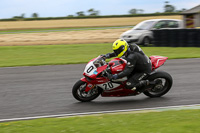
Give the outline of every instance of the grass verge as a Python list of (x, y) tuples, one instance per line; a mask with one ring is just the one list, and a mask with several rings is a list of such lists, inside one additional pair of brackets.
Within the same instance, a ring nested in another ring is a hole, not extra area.
[(121, 132), (128, 133), (196, 133), (200, 132), (200, 110), (180, 110), (178, 111), (169, 111), (159, 112), (133, 113), (123, 114), (125, 113), (119, 114), (107, 114), (87, 116), (81, 117), (59, 118), (52, 118), (40, 119), (21, 121), (8, 122), (0, 123), (0, 132), (3, 133), (30, 133), (28, 132), (35, 133), (123, 133)]
[[(0, 49), (0, 67), (26, 66), (41, 65), (51, 65), (72, 64), (85, 63), (92, 59), (101, 54), (105, 54), (109, 52), (112, 52), (112, 44), (108, 43), (106, 44), (88, 44), (66, 45), (46, 45), (24, 46), (1, 46)], [(169, 59), (192, 58), (200, 58), (200, 48), (186, 47), (176, 47), (178, 48), (170, 47), (141, 47), (148, 56), (153, 55), (158, 55), (165, 56), (169, 57)]]

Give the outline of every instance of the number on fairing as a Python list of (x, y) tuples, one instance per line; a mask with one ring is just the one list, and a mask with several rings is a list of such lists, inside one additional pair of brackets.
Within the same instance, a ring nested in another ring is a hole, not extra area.
[(107, 83), (102, 85), (105, 87), (105, 90), (108, 90), (113, 88), (114, 87), (112, 83), (110, 82)]
[(91, 66), (87, 69), (87, 73), (90, 73), (94, 68), (95, 67)]

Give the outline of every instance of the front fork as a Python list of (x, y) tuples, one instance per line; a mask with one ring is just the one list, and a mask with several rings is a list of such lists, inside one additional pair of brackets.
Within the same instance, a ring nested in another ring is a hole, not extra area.
[(93, 84), (87, 81), (85, 77), (81, 78), (81, 81), (88, 83), (86, 85), (85, 92), (88, 92), (95, 87), (95, 84)]

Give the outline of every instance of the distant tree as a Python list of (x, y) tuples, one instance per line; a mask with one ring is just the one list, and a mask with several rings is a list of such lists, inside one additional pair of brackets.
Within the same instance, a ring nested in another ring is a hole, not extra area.
[(143, 9), (139, 9), (136, 11), (140, 14), (141, 14), (145, 11)]
[(137, 9), (133, 9), (129, 10), (129, 13), (132, 14), (137, 14)]
[(33, 13), (32, 16), (34, 18), (38, 18), (38, 14), (37, 13)]
[(164, 12), (175, 12), (175, 6), (169, 4), (169, 1), (165, 1)]
[(91, 9), (90, 9), (86, 12), (93, 13), (95, 11), (92, 7)]
[(25, 18), (25, 13), (24, 13), (20, 16), (23, 18)]
[(177, 10), (174, 12), (182, 12), (188, 10), (184, 8), (180, 9), (182, 10)]
[(23, 19), (25, 16), (24, 12), (21, 16), (15, 16), (12, 18), (19, 19)]
[(23, 19), (25, 16), (24, 12), (21, 16), (13, 16), (13, 18), (18, 19)]
[(74, 17), (74, 15), (69, 15), (66, 17)]
[(99, 15), (99, 11), (95, 10), (92, 8), (87, 11), (89, 14), (89, 16), (98, 16)]
[(182, 8), (181, 11), (186, 11), (188, 9)]
[(129, 14), (141, 14), (145, 11), (142, 9), (131, 9), (130, 11), (129, 9)]
[(82, 11), (80, 11), (76, 13), (78, 17), (79, 16), (85, 16), (84, 12)]
[(22, 16), (13, 16), (13, 18), (18, 19), (22, 19)]

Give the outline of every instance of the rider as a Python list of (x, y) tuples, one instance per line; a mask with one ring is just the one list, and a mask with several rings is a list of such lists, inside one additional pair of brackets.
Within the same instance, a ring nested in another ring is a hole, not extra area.
[(121, 58), (121, 57), (127, 61), (127, 63), (124, 70), (121, 72), (117, 74), (107, 76), (110, 78), (108, 79), (118, 79), (128, 76), (128, 80), (126, 84), (126, 86), (128, 89), (135, 90), (140, 93), (140, 92), (145, 91), (140, 89), (140, 88), (149, 84), (149, 81), (145, 79), (151, 71), (151, 67), (152, 68), (150, 59), (147, 57), (139, 46), (135, 44), (128, 44), (125, 40), (121, 39), (117, 39), (113, 44), (113, 53), (109, 53), (105, 55), (104, 54), (104, 58), (108, 58), (117, 57)]

